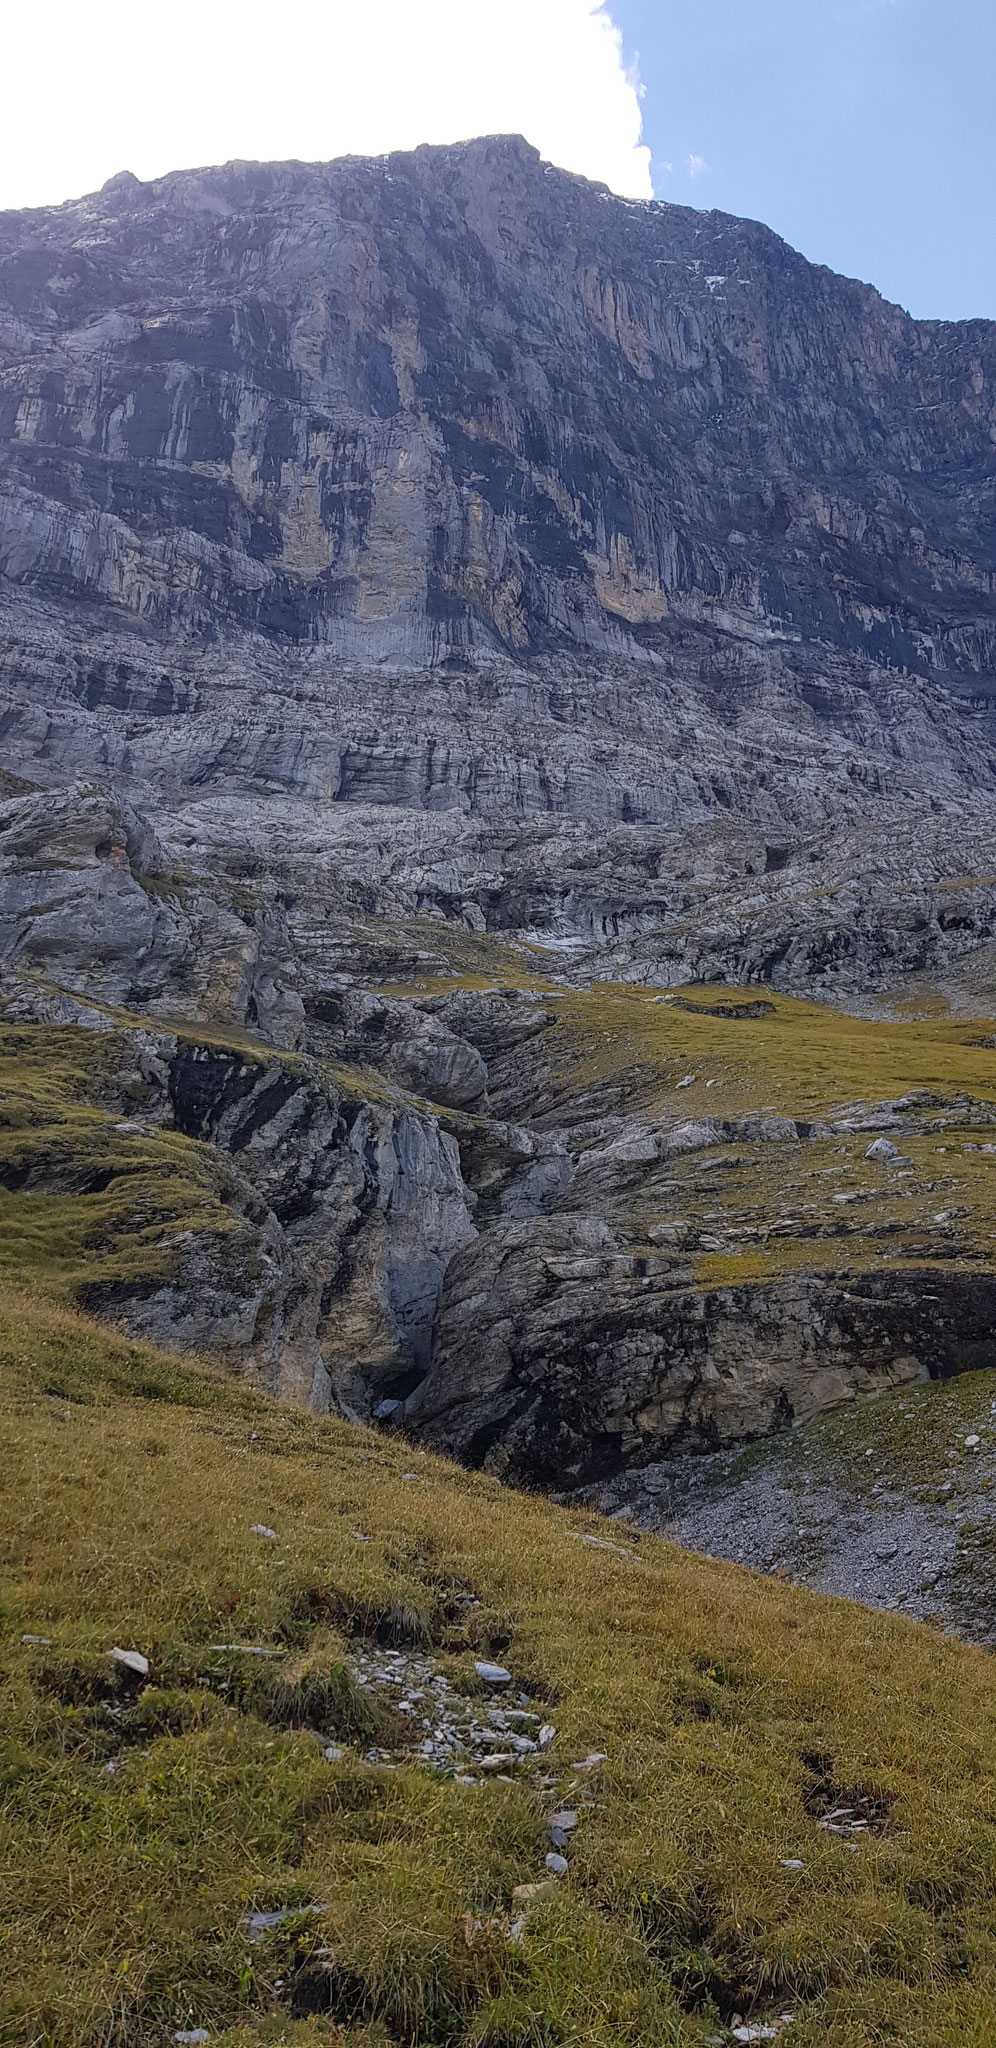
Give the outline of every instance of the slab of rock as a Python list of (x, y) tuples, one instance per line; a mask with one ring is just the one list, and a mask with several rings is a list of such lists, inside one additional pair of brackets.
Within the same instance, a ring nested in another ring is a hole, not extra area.
[(108, 1652), (110, 1660), (134, 1676), (147, 1677), (150, 1671), (150, 1664), (148, 1659), (139, 1651), (124, 1649), (116, 1646)]

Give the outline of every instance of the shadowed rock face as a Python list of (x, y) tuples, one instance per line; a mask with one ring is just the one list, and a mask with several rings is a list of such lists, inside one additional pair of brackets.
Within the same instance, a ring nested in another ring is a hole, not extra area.
[[(912, 321), (868, 288), (809, 265), (762, 226), (662, 205), (635, 205), (547, 166), (521, 140), (501, 139), (330, 166), (236, 164), (142, 184), (126, 175), (70, 206), (0, 217), (0, 961), (28, 1022), (114, 1005), (167, 1031), (211, 1024), (155, 1113), (237, 1163), (245, 1217), (216, 1286), (196, 1245), (176, 1289), (112, 1306), (155, 1335), (241, 1353), (266, 1384), (365, 1412), (390, 1399), (438, 1443), (528, 1480), (584, 1484), (625, 1465), (780, 1427), (842, 1398), (952, 1366), (906, 1271), (886, 1272), (851, 1314), (846, 1273), (704, 1289), (687, 1261), (657, 1262), (647, 1219), (688, 1202), (678, 1096), (652, 1133), (624, 1069), (602, 1096), (581, 1070), (544, 1070), (551, 987), (613, 981), (766, 983), (862, 1006), (882, 988), (960, 972), (996, 940), (996, 328)], [(699, 1107), (697, 1147), (797, 1147), (807, 1135)], [(953, 1277), (952, 1344), (985, 1346), (990, 1284)], [(216, 1050), (217, 1028), (317, 1064), (306, 1088), (292, 1060), (265, 1075)], [(712, 1010), (722, 1030), (750, 1030), (766, 1009), (750, 1002)]]

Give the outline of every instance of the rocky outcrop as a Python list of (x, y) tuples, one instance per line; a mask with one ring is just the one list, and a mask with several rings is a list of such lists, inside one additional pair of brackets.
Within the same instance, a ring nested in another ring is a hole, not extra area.
[[(625, 1471), (575, 1496), (643, 1529), (661, 1530), (684, 1547), (727, 1558), (829, 1594), (896, 1611), (992, 1649), (996, 1646), (992, 1559), (996, 1535), (994, 1402), (996, 1376), (991, 1370), (970, 1372), (945, 1385), (904, 1386), (880, 1399), (828, 1415), (802, 1432), (782, 1432), (759, 1445), (677, 1456)], [(947, 1354), (955, 1368), (974, 1359)]]
[(679, 1453), (701, 1452), (806, 1422), (827, 1408), (869, 1396), (910, 1380), (945, 1377), (991, 1357), (996, 1280), (951, 1281), (935, 1270), (871, 1276), (799, 1274), (739, 1287), (689, 1287), (665, 1259), (635, 1256), (598, 1220), (564, 1219), (496, 1228), (455, 1257), (448, 1268), (430, 1374), (410, 1403), (411, 1424), (441, 1450), (519, 1482), (570, 1491)]
[[(403, 1395), (425, 1375), (442, 1278), (454, 1253), (475, 1236), (475, 1197), (463, 1178), (457, 1141), (428, 1106), (363, 1076), (315, 1060), (273, 1055), (262, 1046), (152, 1030), (28, 979), (6, 978), (2, 987), (4, 1023), (21, 1027), (76, 1027), (71, 1069), (91, 1108), (82, 1129), (52, 1121), (45, 1096), (25, 1129), (12, 1167), (0, 1168), (4, 1188), (31, 1198), (94, 1197), (84, 1240), (95, 1252), (92, 1276), (85, 1263), (77, 1294), (84, 1304), (167, 1347), (205, 1353), (285, 1398), (366, 1417), (380, 1401)], [(161, 1152), (163, 1234), (151, 1237), (140, 1199), (125, 1210), (124, 1258), (112, 1261), (109, 1275), (98, 1254), (109, 1227), (98, 1197), (134, 1185), (129, 1149), (172, 1134), (190, 1142), (182, 1153)], [(170, 1176), (185, 1160), (205, 1199), (180, 1202), (177, 1221), (170, 1218)], [(87, 1134), (103, 1129), (111, 1139), (108, 1152), (95, 1160), (86, 1149)], [(30, 1028), (11, 1049), (33, 1051)], [(48, 1054), (60, 1071), (58, 1044)]]
[[(424, 1373), (441, 1279), (452, 1254), (474, 1234), (456, 1145), (432, 1117), (398, 1104), (357, 1101), (317, 1074), (195, 1043), (178, 1047), (168, 1070), (172, 1127), (215, 1146), (233, 1165), (263, 1213), (263, 1242), (279, 1233), (278, 1286), (254, 1302), (249, 1359), (277, 1391), (305, 1397), (313, 1405), (367, 1413), (378, 1398)], [(212, 1317), (198, 1302), (197, 1312), (209, 1333)]]

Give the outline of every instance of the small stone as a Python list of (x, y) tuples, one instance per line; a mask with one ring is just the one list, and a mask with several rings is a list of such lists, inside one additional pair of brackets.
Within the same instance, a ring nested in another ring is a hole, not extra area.
[(684, 1089), (693, 1085), (697, 1078), (696, 1074), (688, 1074), (676, 1084), (677, 1089)]
[(512, 1892), (512, 1905), (521, 1912), (527, 1913), (536, 1905), (554, 1896), (557, 1888), (554, 1878), (547, 1879), (517, 1886)]
[(341, 1746), (331, 1744), (324, 1747), (324, 1757), (327, 1762), (334, 1763), (340, 1761), (346, 1752)]
[(780, 2030), (778, 2025), (755, 2024), (743, 2025), (732, 2030), (732, 2038), (739, 2043), (748, 2044), (777, 2041)]
[(556, 1831), (566, 1834), (573, 1832), (578, 1823), (578, 1815), (576, 1810), (570, 1809), (561, 1809), (550, 1817), (549, 1826), (551, 1831)]
[(48, 1647), (52, 1646), (53, 1639), (48, 1637), (34, 1634), (22, 1634), (20, 1639), (22, 1644), (31, 1646)]
[(208, 1649), (210, 1654), (235, 1654), (251, 1656), (267, 1660), (281, 1660), (287, 1655), (285, 1649), (235, 1643), (210, 1645)]
[(780, 1859), (780, 1866), (784, 1869), (791, 1871), (800, 1871), (804, 1869), (805, 1865), (803, 1859)]
[(177, 2031), (172, 2036), (173, 2042), (177, 2044), (200, 2044), (208, 2042), (210, 2038), (208, 2030), (203, 2028)]
[(899, 1149), (884, 1137), (880, 1137), (869, 1146), (864, 1156), (866, 1160), (877, 1161), (888, 1161), (899, 1157)]
[(135, 1675), (146, 1678), (149, 1674), (150, 1666), (148, 1659), (137, 1651), (126, 1650), (116, 1646), (108, 1654), (110, 1659)]
[(479, 1661), (475, 1663), (475, 1674), (486, 1683), (495, 1686), (503, 1686), (512, 1683), (512, 1674), (502, 1666), (485, 1661)]
[(396, 1413), (401, 1406), (400, 1400), (394, 1399), (384, 1399), (373, 1408), (373, 1419), (378, 1420), (384, 1420)]
[(279, 1541), (277, 1534), (273, 1529), (261, 1524), (250, 1526), (250, 1532), (268, 1541)]
[(294, 1905), (272, 1911), (256, 1912), (244, 1915), (241, 1924), (246, 1930), (250, 1940), (257, 1941), (262, 1939), (266, 1933), (295, 1917), (306, 1915), (318, 1916), (327, 1911), (327, 1907), (321, 1904), (314, 1903), (306, 1905)]
[(584, 1759), (571, 1765), (574, 1771), (586, 1771), (596, 1768), (608, 1760), (607, 1753), (599, 1752), (592, 1752)]
[(896, 1543), (885, 1542), (877, 1546), (875, 1552), (876, 1558), (883, 1563), (891, 1562), (897, 1555), (899, 1547)]
[(541, 1752), (547, 1750), (552, 1744), (556, 1736), (556, 1728), (551, 1724), (543, 1724), (540, 1728), (536, 1739), (538, 1748)]
[(634, 1565), (642, 1565), (642, 1560), (632, 1549), (586, 1532), (568, 1531), (569, 1537), (590, 1547), (611, 1553)]
[(562, 1878), (567, 1875), (569, 1866), (566, 1858), (558, 1852), (552, 1851), (545, 1857), (545, 1867), (555, 1878)]
[(980, 1446), (981, 1438), (975, 1434), (971, 1434), (965, 1438), (965, 1449), (974, 1450)]

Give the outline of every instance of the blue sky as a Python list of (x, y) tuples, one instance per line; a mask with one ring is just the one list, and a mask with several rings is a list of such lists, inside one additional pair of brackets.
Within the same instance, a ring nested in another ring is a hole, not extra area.
[(996, 316), (996, 0), (695, 0), (610, 0), (628, 57), (639, 56), (644, 121), (656, 196), (764, 220), (811, 259), (870, 282), (919, 317)]

